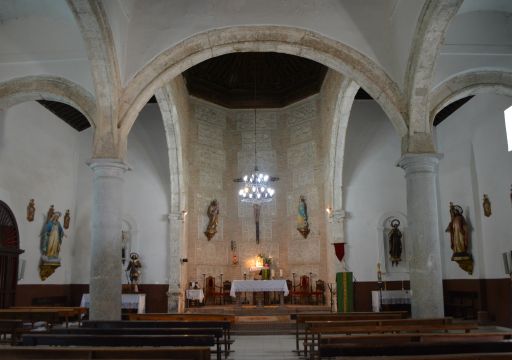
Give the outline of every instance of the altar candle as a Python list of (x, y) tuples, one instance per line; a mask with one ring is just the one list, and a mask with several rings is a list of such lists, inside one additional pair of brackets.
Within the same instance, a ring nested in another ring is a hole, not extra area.
[(281, 269), (279, 269), (279, 275), (282, 279), (283, 275), (283, 270)]
[(275, 270), (273, 269), (271, 269), (271, 277), (274, 278), (275, 276)]

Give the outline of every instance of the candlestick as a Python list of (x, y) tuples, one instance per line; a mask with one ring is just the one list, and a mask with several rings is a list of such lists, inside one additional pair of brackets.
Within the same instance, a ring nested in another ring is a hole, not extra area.
[(279, 269), (279, 277), (282, 278), (283, 276), (283, 270), (281, 269)]

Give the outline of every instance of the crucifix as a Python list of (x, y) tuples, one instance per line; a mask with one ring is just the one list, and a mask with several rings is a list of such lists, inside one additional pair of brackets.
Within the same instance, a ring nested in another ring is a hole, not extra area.
[(256, 235), (256, 243), (259, 244), (259, 222), (261, 205), (259, 204), (253, 204), (253, 208), (255, 221)]

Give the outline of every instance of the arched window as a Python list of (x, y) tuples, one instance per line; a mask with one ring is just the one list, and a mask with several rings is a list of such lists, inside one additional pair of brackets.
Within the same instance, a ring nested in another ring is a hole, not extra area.
[(19, 247), (19, 234), (17, 224), (14, 215), (8, 206), (2, 201), (0, 201), (0, 308), (5, 308), (14, 305), (16, 288), (18, 276), (18, 270), (19, 254), (24, 253)]

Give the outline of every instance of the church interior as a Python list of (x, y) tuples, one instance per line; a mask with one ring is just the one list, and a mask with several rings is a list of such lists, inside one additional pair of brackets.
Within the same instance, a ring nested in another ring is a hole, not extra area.
[(512, 157), (512, 4), (506, 0), (341, 0), (249, 1), (227, 0), (176, 1), (156, 0), (0, 0), (0, 319), (10, 319), (9, 310), (46, 307), (87, 308), (88, 321), (119, 321), (137, 313), (280, 317), (294, 313), (407, 313), (408, 320), (442, 318), (512, 331)]

